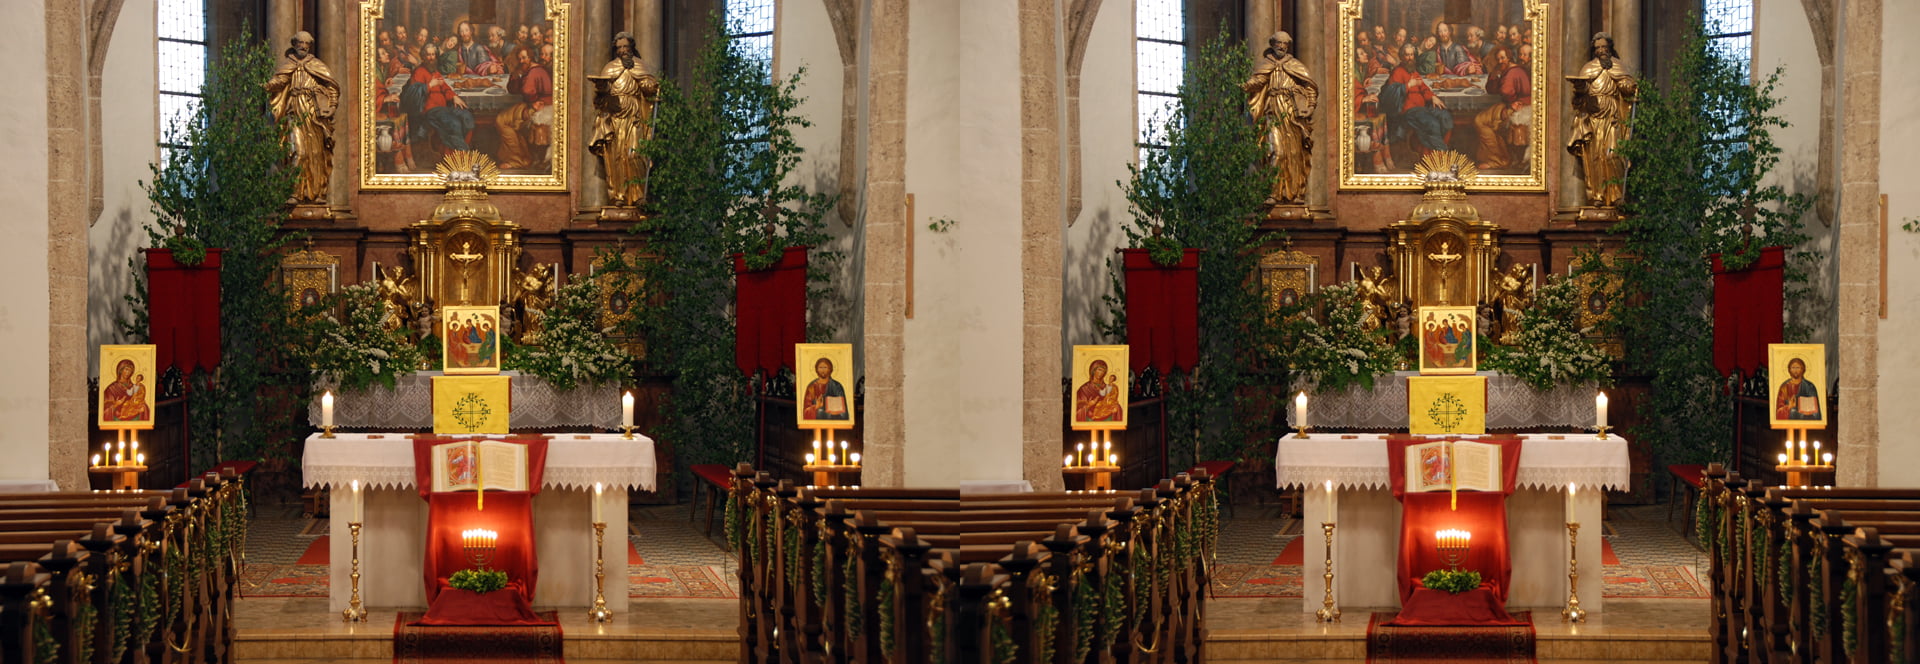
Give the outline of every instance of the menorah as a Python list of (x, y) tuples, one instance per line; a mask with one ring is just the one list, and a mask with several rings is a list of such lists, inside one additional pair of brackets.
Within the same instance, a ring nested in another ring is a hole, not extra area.
[(484, 529), (470, 529), (463, 531), (463, 548), (467, 561), (477, 569), (486, 569), (493, 560), (497, 542), (497, 532)]
[(1457, 571), (1470, 546), (1471, 532), (1455, 529), (1436, 531), (1437, 547), (1442, 560), (1448, 564), (1450, 570)]

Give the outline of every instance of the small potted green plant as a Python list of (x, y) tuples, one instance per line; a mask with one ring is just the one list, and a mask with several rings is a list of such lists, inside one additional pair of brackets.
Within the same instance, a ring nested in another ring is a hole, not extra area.
[(1455, 595), (1478, 588), (1482, 582), (1482, 577), (1478, 571), (1452, 569), (1454, 570), (1433, 570), (1426, 574), (1421, 581), (1422, 586), (1429, 589), (1443, 591)]
[(483, 594), (505, 588), (508, 582), (508, 576), (504, 571), (485, 569), (464, 569), (456, 572), (450, 576), (448, 582), (450, 587), (464, 590), (478, 594)]

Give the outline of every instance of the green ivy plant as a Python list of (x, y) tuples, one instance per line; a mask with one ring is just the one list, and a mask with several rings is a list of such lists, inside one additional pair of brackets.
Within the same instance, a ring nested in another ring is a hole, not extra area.
[(574, 280), (558, 288), (552, 306), (545, 311), (538, 345), (522, 347), (506, 358), (506, 368), (515, 369), (544, 380), (560, 391), (571, 390), (582, 384), (595, 384), (622, 380), (630, 376), (637, 361), (632, 355), (608, 339), (607, 332), (596, 325), (600, 318), (599, 302), (601, 286), (594, 279)]
[(1423, 587), (1447, 592), (1451, 594), (1457, 594), (1478, 588), (1481, 584), (1482, 578), (1479, 572), (1467, 570), (1434, 570), (1429, 572), (1422, 578), (1421, 583)]
[[(1249, 452), (1249, 441), (1265, 440), (1273, 402), (1252, 396), (1247, 389), (1261, 382), (1251, 372), (1275, 333), (1254, 278), (1258, 262), (1256, 218), (1275, 170), (1261, 164), (1263, 153), (1258, 132), (1246, 112), (1241, 85), (1252, 73), (1243, 47), (1224, 30), (1191, 61), (1171, 115), (1155, 119), (1148, 134), (1166, 147), (1145, 149), (1139, 164), (1129, 167), (1130, 179), (1119, 184), (1131, 206), (1133, 223), (1121, 226), (1130, 247), (1148, 249), (1151, 260), (1164, 266), (1178, 262), (1184, 249), (1199, 249), (1198, 300), (1200, 356), (1196, 367), (1179, 367), (1187, 375), (1170, 381), (1167, 431), (1172, 465), (1184, 468), (1197, 458), (1238, 459)], [(1100, 330), (1124, 341), (1124, 295), (1116, 273), (1114, 294), (1105, 298), (1112, 310)]]
[(504, 571), (481, 569), (467, 569), (454, 572), (449, 578), (449, 583), (451, 587), (483, 594), (505, 588), (508, 582), (508, 576)]
[[(1781, 152), (1769, 133), (1788, 124), (1774, 113), (1779, 68), (1754, 85), (1745, 66), (1711, 47), (1696, 17), (1664, 80), (1643, 83), (1631, 123), (1631, 136), (1617, 148), (1631, 165), (1625, 177), (1627, 218), (1609, 230), (1624, 240), (1623, 258), (1613, 268), (1627, 294), (1616, 310), (1615, 323), (1628, 351), (1628, 371), (1651, 377), (1652, 391), (1641, 410), (1643, 424), (1630, 433), (1647, 439), (1666, 463), (1698, 463), (1727, 457), (1733, 411), (1712, 362), (1711, 271), (1707, 256), (1718, 253), (1728, 270), (1745, 269), (1766, 246), (1788, 246), (1785, 280), (1787, 302), (1818, 302), (1807, 276), (1820, 255), (1808, 249), (1801, 221), (1812, 199), (1765, 183)], [(1805, 338), (1807, 322), (1821, 315), (1792, 312), (1787, 338)]]
[(641, 148), (652, 163), (650, 189), (658, 213), (632, 230), (644, 236), (650, 258), (638, 261), (615, 252), (603, 252), (603, 263), (615, 276), (615, 288), (637, 280), (648, 305), (624, 331), (648, 339), (650, 368), (672, 379), (673, 397), (666, 402), (661, 438), (677, 445), (689, 463), (732, 463), (748, 457), (754, 438), (752, 389), (734, 363), (735, 321), (729, 313), (735, 280), (730, 255), (744, 253), (748, 269), (771, 267), (788, 247), (810, 246), (809, 296), (815, 298), (842, 254), (819, 248), (829, 240), (823, 219), (836, 197), (806, 191), (793, 176), (803, 153), (792, 132), (810, 123), (797, 113), (799, 72), (781, 81), (772, 81), (765, 62), (750, 59), (739, 41), (724, 39), (723, 25), (717, 17), (710, 20), (705, 48), (696, 56), (689, 81), (666, 80), (662, 84), (652, 137)]
[[(186, 125), (165, 128), (170, 142), (183, 146), (166, 150), (161, 161), (151, 165), (152, 181), (142, 183), (158, 222), (147, 229), (151, 246), (173, 249), (176, 261), (199, 264), (208, 248), (223, 248), (221, 272), (221, 366), (212, 374), (189, 377), (196, 403), (190, 411), (193, 467), (209, 466), (219, 457), (231, 459), (288, 458), (292, 442), (305, 434), (304, 405), (311, 396), (311, 383), (298, 362), (296, 346), (309, 336), (310, 319), (287, 315), (293, 308), (277, 277), (279, 250), (299, 234), (284, 232), (279, 221), (299, 170), (288, 164), (284, 128), (272, 118), (263, 84), (275, 70), (276, 54), (266, 43), (243, 32), (220, 51), (208, 70), (200, 104)], [(130, 320), (145, 320), (144, 289), (138, 289)]]
[(1609, 385), (1612, 381), (1612, 365), (1605, 352), (1597, 347), (1577, 324), (1580, 306), (1578, 282), (1568, 278), (1549, 278), (1547, 284), (1536, 290), (1531, 305), (1520, 315), (1518, 341), (1514, 346), (1484, 345), (1486, 357), (1483, 367), (1517, 378), (1537, 390), (1548, 390), (1557, 386), (1587, 384)]

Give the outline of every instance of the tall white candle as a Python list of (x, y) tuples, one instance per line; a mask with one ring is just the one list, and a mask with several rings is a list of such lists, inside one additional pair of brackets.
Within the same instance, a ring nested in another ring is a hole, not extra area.
[(634, 422), (634, 400), (631, 391), (623, 393), (622, 400), (622, 427), (632, 427)]
[(592, 519), (593, 523), (603, 523), (603, 511), (602, 500), (604, 488), (603, 483), (596, 482), (594, 486), (594, 493), (592, 499)]
[(1076, 461), (1084, 460), (1086, 458), (1085, 443), (1076, 443), (1076, 451), (1073, 458)]
[(362, 512), (363, 508), (361, 491), (359, 483), (357, 479), (350, 482), (349, 511), (351, 523), (361, 523), (363, 517)]
[(1573, 483), (1568, 484), (1566, 511), (1568, 522), (1577, 522), (1577, 485)]
[(1296, 430), (1304, 431), (1307, 425), (1307, 397), (1306, 392), (1302, 391), (1297, 394), (1295, 401), (1295, 412)]
[(1821, 456), (1821, 445), (1820, 441), (1816, 440), (1812, 442), (1812, 453), (1808, 459), (1810, 464), (1816, 462)]
[(324, 393), (321, 401), (322, 409), (322, 427), (330, 427), (334, 426), (334, 397), (330, 390)]
[(1608, 426), (1608, 408), (1609, 400), (1607, 395), (1603, 392), (1599, 392), (1596, 397), (1596, 427), (1604, 427)]

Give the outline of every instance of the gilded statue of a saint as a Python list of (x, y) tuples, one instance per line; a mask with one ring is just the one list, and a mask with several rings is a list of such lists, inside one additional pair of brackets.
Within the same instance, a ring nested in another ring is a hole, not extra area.
[(1266, 150), (1265, 164), (1277, 169), (1267, 201), (1268, 205), (1305, 203), (1312, 145), (1312, 122), (1318, 96), (1317, 87), (1304, 64), (1292, 55), (1293, 39), (1285, 31), (1274, 33), (1255, 68), (1253, 76), (1243, 85), (1250, 113), (1262, 131), (1262, 143)]
[(651, 123), (659, 87), (658, 78), (647, 71), (646, 66), (637, 54), (633, 34), (620, 31), (613, 40), (613, 58), (597, 74), (588, 76), (595, 86), (595, 106), (598, 112), (589, 148), (602, 162), (608, 190), (608, 206), (640, 207), (646, 199), (649, 162), (639, 151), (642, 142), (651, 136)]
[(1614, 38), (1607, 32), (1598, 32), (1591, 41), (1591, 58), (1576, 75), (1568, 76), (1573, 92), (1574, 124), (1568, 146), (1569, 152), (1580, 162), (1588, 206), (1602, 208), (1618, 207), (1624, 196), (1623, 179), (1627, 164), (1616, 152), (1617, 145), (1628, 136), (1628, 121), (1637, 91), (1637, 80), (1625, 70), (1614, 49)]
[(1392, 323), (1391, 305), (1396, 301), (1397, 287), (1394, 278), (1385, 274), (1381, 266), (1372, 266), (1363, 270), (1358, 281), (1358, 288), (1366, 314), (1362, 321), (1363, 329), (1370, 331), (1382, 328)]
[(294, 189), (293, 201), (297, 205), (325, 205), (331, 172), (334, 113), (340, 93), (339, 86), (326, 64), (313, 55), (314, 39), (310, 33), (301, 30), (293, 36), (284, 60), (266, 85), (270, 98), (270, 106), (275, 118), (285, 125), (293, 157), (300, 170)]
[[(1531, 305), (1533, 293), (1533, 275), (1534, 265), (1515, 263), (1503, 272), (1496, 271), (1493, 278), (1494, 301), (1498, 303), (1500, 312), (1497, 322), (1500, 328), (1497, 338), (1502, 345), (1513, 345), (1519, 342), (1520, 321), (1524, 310)], [(1492, 334), (1490, 329), (1486, 332)]]

